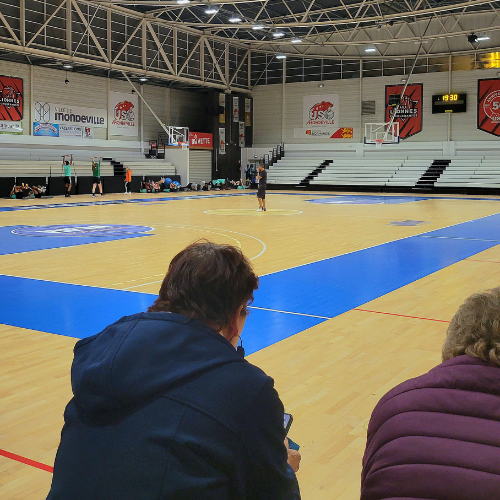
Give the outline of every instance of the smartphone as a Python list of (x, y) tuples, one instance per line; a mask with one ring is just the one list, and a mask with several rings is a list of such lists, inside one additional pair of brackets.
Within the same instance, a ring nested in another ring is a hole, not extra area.
[(287, 435), (293, 421), (293, 417), (292, 415), (288, 413), (284, 413), (284, 427)]

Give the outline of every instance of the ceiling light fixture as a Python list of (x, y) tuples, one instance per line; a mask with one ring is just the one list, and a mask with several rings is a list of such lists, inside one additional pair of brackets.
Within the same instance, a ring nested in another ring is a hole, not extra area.
[(252, 30), (262, 30), (264, 29), (264, 25), (260, 24), (255, 24), (252, 26)]
[(211, 14), (215, 14), (217, 13), (219, 9), (215, 7), (208, 7), (205, 11), (205, 13), (210, 15)]
[(286, 35), (282, 32), (278, 31), (274, 32), (273, 31), (272, 36), (275, 38), (280, 38), (285, 36)]
[(295, 44), (298, 43), (302, 43), (302, 39), (298, 38), (293, 38), (291, 41), (291, 43)]
[(232, 16), (234, 17), (229, 18), (229, 22), (233, 23), (237, 23), (241, 22), (241, 18), (240, 18), (236, 16)]
[(66, 63), (62, 65), (63, 69), (68, 70), (74, 69), (73, 68), (73, 66), (71, 64), (67, 63)]
[(190, 0), (177, 0), (177, 4), (186, 4), (190, 3)]
[(483, 36), (477, 37), (476, 41), (478, 42), (485, 41), (489, 40), (490, 38), (491, 37), (485, 35)]
[(376, 52), (377, 50), (378, 49), (371, 47), (369, 47), (365, 49), (365, 52), (370, 53)]
[(324, 87), (324, 83), (323, 85), (322, 83), (318, 85), (319, 88), (323, 88)]
[(143, 76), (139, 78), (139, 80), (140, 82), (144, 82), (148, 81), (148, 78)]
[(286, 55), (284, 54), (279, 54), (275, 56), (277, 57), (275, 58), (280, 59), (286, 59)]
[(476, 43), (477, 41), (477, 36), (473, 33), (469, 35), (468, 34), (467, 38), (470, 43)]

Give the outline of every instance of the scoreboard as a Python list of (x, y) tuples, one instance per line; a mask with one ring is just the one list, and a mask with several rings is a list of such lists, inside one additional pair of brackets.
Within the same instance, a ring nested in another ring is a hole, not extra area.
[(454, 94), (441, 94), (432, 96), (432, 114), (441, 113), (451, 113), (466, 112), (466, 101), (467, 93), (456, 93)]

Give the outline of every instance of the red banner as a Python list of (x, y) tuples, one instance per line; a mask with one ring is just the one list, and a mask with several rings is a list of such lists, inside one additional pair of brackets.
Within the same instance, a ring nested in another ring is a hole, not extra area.
[(491, 79), (478, 79), (477, 128), (479, 129), (496, 136), (500, 136), (500, 79), (496, 78)]
[(385, 108), (385, 122), (391, 121), (396, 106), (389, 105), (389, 102), (393, 103), (396, 99), (395, 97), (390, 98), (389, 96), (400, 96), (400, 104), (397, 110), (395, 122), (399, 122), (399, 135), (402, 140), (421, 132), (422, 128), (422, 112), (423, 108), (422, 104), (423, 88), (423, 84), (413, 84), (407, 86), (404, 95), (400, 95), (403, 93), (404, 85), (386, 85)]
[(213, 149), (213, 134), (207, 133), (189, 132), (189, 146), (193, 148), (206, 149)]
[(20, 78), (16, 78), (4, 76), (0, 76), (0, 120), (9, 121), (20, 121), (23, 117), (23, 80)]
[(336, 130), (330, 137), (330, 138), (347, 139), (352, 139), (353, 137), (353, 128), (351, 127), (344, 127)]

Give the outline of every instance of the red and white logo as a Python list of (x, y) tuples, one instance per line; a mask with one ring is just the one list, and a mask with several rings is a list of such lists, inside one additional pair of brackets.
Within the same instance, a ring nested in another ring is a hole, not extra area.
[(115, 106), (114, 111), (114, 117), (113, 124), (129, 125), (132, 126), (134, 125), (135, 116), (134, 111), (134, 105), (129, 101), (125, 100), (125, 101), (120, 102)]
[(334, 123), (334, 106), (332, 102), (327, 101), (323, 101), (315, 104), (309, 109), (308, 115), (309, 119), (306, 124), (310, 126), (333, 125)]
[(21, 93), (16, 91), (13, 87), (9, 86), (5, 86), (0, 92), (0, 105), (2, 105), (9, 109), (13, 107), (19, 107), (20, 103)]
[(200, 147), (213, 148), (213, 135), (209, 133), (189, 132), (189, 143), (190, 147), (196, 147), (196, 146)]
[(494, 90), (487, 95), (484, 99), (483, 104), (483, 108), (485, 113), (491, 120), (496, 122), (500, 120), (500, 90)]

